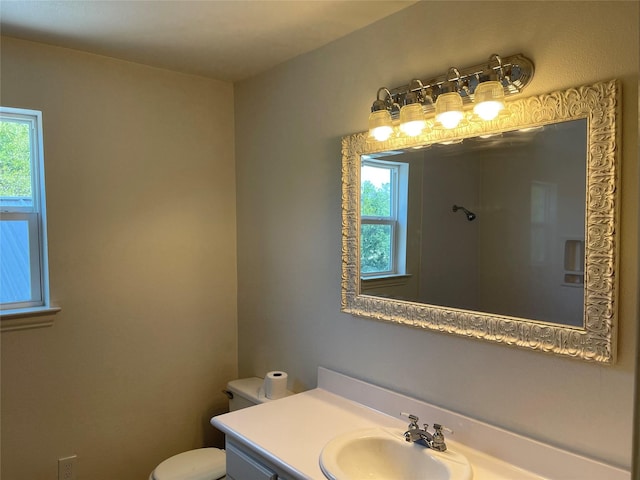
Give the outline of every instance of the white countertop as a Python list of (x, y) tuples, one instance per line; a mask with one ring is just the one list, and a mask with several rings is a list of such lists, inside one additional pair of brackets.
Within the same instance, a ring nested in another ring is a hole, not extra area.
[[(337, 435), (362, 428), (384, 427), (405, 428), (408, 422), (391, 417), (322, 389), (318, 388), (300, 394), (214, 417), (210, 423), (242, 444), (257, 452), (294, 477), (302, 479), (327, 480), (319, 466), (320, 453), (325, 444)], [(464, 454), (474, 467), (474, 480), (538, 480), (542, 478), (511, 466), (448, 439), (449, 449)]]
[(399, 416), (401, 410), (418, 415), (422, 422), (443, 424), (454, 429), (455, 435), (446, 435), (448, 448), (467, 457), (474, 471), (474, 480), (590, 480), (595, 479), (630, 480), (629, 472), (546, 445), (429, 404), (320, 367), (319, 372), (319, 388), (267, 403), (213, 417), (210, 423), (238, 443), (258, 454), (292, 477), (298, 479), (327, 480), (319, 467), (320, 454), (325, 444), (338, 435), (359, 429), (380, 427), (405, 429), (408, 422)]
[(402, 426), (401, 422), (321, 389), (315, 389), (300, 394), (215, 417), (211, 420), (213, 425), (240, 443), (247, 445), (296, 478), (326, 479), (319, 466), (319, 456), (324, 445), (337, 434), (360, 428), (369, 428), (377, 426)]

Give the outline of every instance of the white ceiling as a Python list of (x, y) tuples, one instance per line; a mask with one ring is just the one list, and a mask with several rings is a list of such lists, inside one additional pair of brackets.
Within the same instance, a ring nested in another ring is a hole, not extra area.
[(301, 54), (317, 48), (411, 5), (417, 1), (350, 0), (346, 1), (322, 0), (131, 0), (62, 0), (0, 0), (0, 26), (1, 34), (86, 51), (146, 64), (231, 81), (245, 79)]

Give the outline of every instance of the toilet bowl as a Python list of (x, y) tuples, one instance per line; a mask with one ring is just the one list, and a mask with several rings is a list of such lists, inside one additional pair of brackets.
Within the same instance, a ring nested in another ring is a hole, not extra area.
[(212, 480), (225, 479), (226, 467), (226, 458), (224, 450), (213, 448), (202, 448), (181, 453), (171, 457), (158, 465), (150, 475), (149, 480)]
[[(224, 450), (216, 448), (201, 448), (177, 454), (165, 460), (157, 466), (151, 474), (148, 480), (216, 480), (225, 479), (226, 469), (226, 456)], [(233, 411), (262, 403), (273, 401), (264, 395), (263, 379), (255, 377), (230, 381), (225, 392), (229, 398), (229, 410)], [(287, 391), (286, 396), (293, 394)]]

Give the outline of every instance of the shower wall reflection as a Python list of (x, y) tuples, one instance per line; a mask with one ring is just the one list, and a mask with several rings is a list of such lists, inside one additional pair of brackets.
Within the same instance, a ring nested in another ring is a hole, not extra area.
[[(383, 154), (384, 161), (408, 164), (409, 174), (407, 200), (406, 270), (404, 274), (362, 279), (360, 293), (418, 302), (576, 326), (583, 325), (586, 156), (587, 134), (586, 119), (549, 125), (529, 132), (508, 132), (496, 137), (468, 139), (456, 145), (434, 145), (428, 148), (404, 151), (395, 155)], [(471, 222), (467, 211), (475, 216)]]

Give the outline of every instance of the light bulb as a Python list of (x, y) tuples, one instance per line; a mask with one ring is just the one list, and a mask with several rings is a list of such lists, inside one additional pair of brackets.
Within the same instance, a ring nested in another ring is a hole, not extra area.
[(474, 107), (474, 112), (482, 119), (487, 121), (495, 119), (504, 107), (503, 103), (495, 101), (486, 101), (479, 104)]
[(412, 103), (410, 104), (404, 105), (400, 111), (400, 128), (407, 136), (417, 136), (422, 132), (426, 125), (426, 121), (424, 117), (424, 112), (421, 103)]
[(463, 113), (459, 111), (449, 111), (447, 112), (443, 112), (436, 116), (436, 118), (445, 128), (450, 129), (455, 128), (459, 124), (463, 117)]
[(371, 112), (369, 118), (369, 128), (370, 136), (379, 141), (385, 141), (390, 137), (393, 132), (391, 114), (386, 110), (378, 110)]
[(500, 112), (505, 108), (504, 99), (504, 90), (501, 83), (498, 80), (484, 82), (479, 84), (474, 93), (474, 100), (475, 104), (474, 109), (474, 113), (484, 120), (492, 120), (496, 118)]
[(372, 130), (371, 134), (376, 140), (380, 141), (384, 141), (388, 139), (391, 135), (392, 131), (392, 127), (384, 126), (380, 126), (382, 127), (377, 127)]
[(456, 127), (463, 118), (463, 102), (461, 96), (456, 92), (449, 92), (438, 95), (435, 106), (436, 110), (436, 120), (442, 124), (444, 128), (450, 129)]

